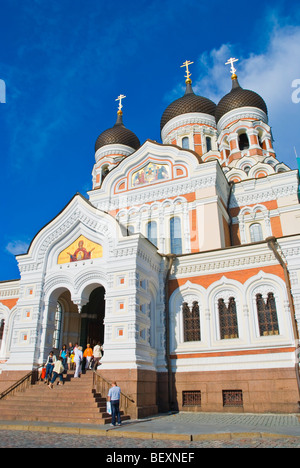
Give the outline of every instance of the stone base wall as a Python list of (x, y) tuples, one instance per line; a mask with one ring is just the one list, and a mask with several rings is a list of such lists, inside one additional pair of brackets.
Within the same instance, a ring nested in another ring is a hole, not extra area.
[[(275, 413), (299, 413), (299, 407), (298, 403), (300, 399), (295, 368), (283, 369), (245, 370), (233, 371), (207, 372), (178, 373), (173, 374), (173, 408), (182, 411), (225, 412), (264, 413), (270, 412)], [(236, 391), (242, 395), (242, 406), (224, 406), (224, 392), (233, 392)], [(184, 405), (183, 396), (183, 392), (195, 392), (200, 391), (201, 406), (194, 405), (188, 406)]]

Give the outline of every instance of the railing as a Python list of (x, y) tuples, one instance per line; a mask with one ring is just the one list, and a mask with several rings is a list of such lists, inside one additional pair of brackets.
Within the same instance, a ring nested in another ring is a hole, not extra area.
[(37, 382), (39, 377), (39, 372), (38, 374), (39, 369), (44, 366), (39, 366), (41, 367), (36, 368), (16, 382), (11, 386), (0, 394), (0, 400), (5, 399), (6, 397), (14, 395), (15, 393), (24, 391), (29, 387)]
[[(108, 392), (112, 385), (112, 383), (107, 380), (101, 375), (96, 371), (94, 369), (93, 374), (93, 389), (103, 397), (106, 398), (108, 394)], [(131, 404), (131, 403), (135, 403), (133, 399), (121, 391), (120, 404), (120, 409), (124, 411), (125, 414), (128, 413), (128, 409)]]

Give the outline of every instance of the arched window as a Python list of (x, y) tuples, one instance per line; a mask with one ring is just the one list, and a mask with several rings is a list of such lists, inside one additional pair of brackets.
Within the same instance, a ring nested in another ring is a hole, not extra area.
[(157, 225), (156, 221), (149, 221), (147, 225), (147, 236), (150, 241), (156, 246), (157, 246)]
[(178, 255), (182, 253), (182, 248), (181, 227), (181, 221), (179, 217), (174, 217), (170, 219), (170, 237), (171, 249), (171, 253), (176, 254)]
[(188, 137), (184, 137), (183, 139), (182, 137), (182, 148), (185, 149), (189, 149), (189, 139)]
[(108, 174), (109, 172), (109, 167), (110, 166), (106, 165), (102, 167), (102, 182)]
[(207, 152), (211, 151), (212, 150), (212, 146), (211, 139), (210, 137), (206, 137), (206, 146)]
[(239, 148), (241, 151), (249, 149), (249, 141), (248, 137), (246, 133), (241, 133), (239, 136), (238, 140), (239, 144)]
[(62, 328), (62, 314), (63, 310), (61, 305), (58, 301), (57, 304), (55, 315), (55, 327), (53, 335), (53, 342), (52, 344), (53, 348), (58, 349), (60, 345), (61, 332)]
[(256, 294), (256, 300), (258, 319), (260, 332), (260, 336), (279, 335), (279, 327), (276, 306), (275, 298), (273, 293), (268, 293), (266, 304), (261, 294)]
[(235, 298), (230, 297), (228, 307), (226, 305), (223, 298), (218, 300), (219, 321), (220, 325), (220, 333), (221, 339), (231, 339), (239, 337), (238, 330), (238, 326), (236, 305)]
[(263, 234), (261, 224), (257, 223), (255, 223), (250, 225), (250, 234), (251, 242), (258, 242), (263, 240)]
[(197, 341), (201, 341), (200, 324), (200, 314), (198, 302), (194, 301), (191, 310), (188, 304), (184, 301), (182, 308), (183, 313), (184, 335), (184, 342)]

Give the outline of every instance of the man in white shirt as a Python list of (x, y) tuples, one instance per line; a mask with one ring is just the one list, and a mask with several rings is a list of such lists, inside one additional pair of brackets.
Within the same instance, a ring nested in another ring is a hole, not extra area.
[(121, 391), (120, 387), (118, 387), (116, 382), (112, 382), (112, 386), (109, 390), (108, 395), (108, 401), (111, 403), (112, 419), (111, 425), (114, 426), (116, 425), (116, 417), (117, 419), (117, 425), (120, 426), (121, 424), (121, 419), (119, 406)]

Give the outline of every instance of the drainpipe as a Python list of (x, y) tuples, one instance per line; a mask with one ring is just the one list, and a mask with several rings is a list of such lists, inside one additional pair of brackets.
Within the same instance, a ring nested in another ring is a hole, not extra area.
[(230, 214), (230, 207), (229, 209), (231, 197), (234, 184), (233, 180), (229, 182), (230, 189), (228, 197), (227, 206), (227, 211), (229, 218), (228, 229), (229, 227), (230, 245), (231, 246), (233, 246), (233, 242), (232, 227), (232, 217)]
[[(276, 237), (271, 237), (266, 238), (267, 245), (273, 252), (276, 258), (282, 267), (283, 269), (287, 292), (292, 324), (293, 329), (294, 337), (297, 343), (296, 355), (296, 359), (295, 370), (297, 379), (299, 396), (300, 398), (300, 386), (299, 363), (299, 334), (296, 320), (295, 309), (293, 298), (291, 291), (291, 285), (290, 278), (287, 266), (285, 262), (281, 256), (278, 250), (278, 245)], [(299, 407), (300, 406), (300, 402), (298, 402)]]
[(168, 259), (168, 268), (165, 281), (165, 322), (166, 330), (165, 351), (166, 359), (168, 375), (168, 397), (169, 411), (173, 410), (173, 382), (172, 369), (170, 355), (170, 328), (169, 305), (169, 279), (174, 260), (177, 256), (174, 254), (168, 254), (164, 256)]

